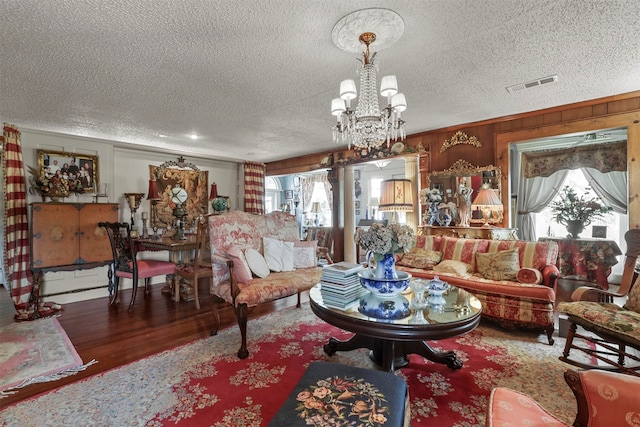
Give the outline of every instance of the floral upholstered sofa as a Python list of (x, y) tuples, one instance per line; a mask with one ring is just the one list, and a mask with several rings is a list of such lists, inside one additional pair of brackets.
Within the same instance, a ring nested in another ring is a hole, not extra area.
[(549, 344), (553, 344), (555, 293), (556, 278), (559, 272), (555, 264), (558, 253), (557, 242), (532, 242), (517, 240), (504, 241), (500, 240), (471, 239), (437, 236), (418, 236), (414, 248), (397, 261), (397, 269), (411, 273), (414, 277), (431, 279), (437, 275), (444, 281), (473, 293), (481, 301), (483, 317), (496, 321), (506, 327), (520, 326), (534, 328), (543, 328), (546, 332)]
[(298, 308), (300, 304), (300, 292), (307, 290), (320, 281), (322, 268), (317, 266), (315, 241), (300, 241), (298, 235), (298, 227), (295, 216), (277, 211), (262, 216), (239, 211), (233, 211), (223, 214), (210, 216), (209, 221), (213, 276), (211, 291), (214, 302), (213, 309), (217, 324), (212, 334), (216, 334), (220, 324), (218, 312), (218, 303), (223, 301), (233, 306), (241, 332), (241, 345), (237, 357), (246, 358), (249, 353), (247, 347), (247, 323), (249, 312), (259, 304), (298, 294)]

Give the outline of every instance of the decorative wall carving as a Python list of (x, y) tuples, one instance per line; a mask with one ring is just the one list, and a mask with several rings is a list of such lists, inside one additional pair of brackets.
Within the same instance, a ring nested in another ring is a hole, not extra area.
[(450, 139), (445, 140), (440, 150), (441, 153), (454, 146), (460, 144), (466, 144), (481, 148), (482, 146), (481, 142), (474, 136), (469, 137), (467, 134), (461, 131), (457, 131)]

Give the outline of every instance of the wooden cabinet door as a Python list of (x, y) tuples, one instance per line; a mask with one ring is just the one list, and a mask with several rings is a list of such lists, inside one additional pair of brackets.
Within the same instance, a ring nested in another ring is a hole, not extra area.
[(50, 267), (65, 266), (76, 264), (79, 257), (79, 236), (78, 227), (79, 211), (74, 204), (44, 203), (32, 203), (32, 266), (36, 269), (45, 269)]
[(104, 228), (97, 225), (100, 221), (111, 222), (118, 222), (118, 204), (94, 203), (92, 204), (85, 204), (80, 211), (79, 220), (79, 247), (80, 263), (88, 263), (108, 261), (113, 259), (110, 243)]

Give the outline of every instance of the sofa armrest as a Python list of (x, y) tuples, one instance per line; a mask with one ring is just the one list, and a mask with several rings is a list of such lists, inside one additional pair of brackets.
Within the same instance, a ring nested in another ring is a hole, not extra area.
[(559, 270), (558, 270), (557, 266), (553, 265), (548, 265), (543, 268), (542, 272), (543, 278), (543, 284), (551, 288), (556, 289), (556, 281), (560, 274)]
[(235, 306), (235, 301), (237, 296), (240, 292), (240, 287), (239, 289), (238, 283), (234, 270), (234, 261), (230, 260), (229, 259), (226, 263), (228, 267), (230, 277), (229, 284), (231, 288), (231, 294), (233, 301), (233, 306)]

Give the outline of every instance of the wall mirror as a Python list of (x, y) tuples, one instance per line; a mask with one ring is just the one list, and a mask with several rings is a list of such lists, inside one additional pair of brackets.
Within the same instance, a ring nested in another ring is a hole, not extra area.
[[(472, 201), (478, 195), (482, 186), (489, 187), (494, 190), (498, 198), (502, 198), (502, 172), (500, 167), (491, 165), (482, 167), (475, 166), (470, 163), (460, 159), (453, 164), (450, 168), (440, 171), (435, 171), (425, 174), (427, 188), (438, 188), (443, 195), (443, 202), (458, 204), (457, 190), (463, 185), (473, 189), (471, 196)], [(486, 222), (493, 224), (502, 222), (502, 218), (498, 217), (486, 218), (473, 218), (469, 221), (473, 224), (482, 224)]]

